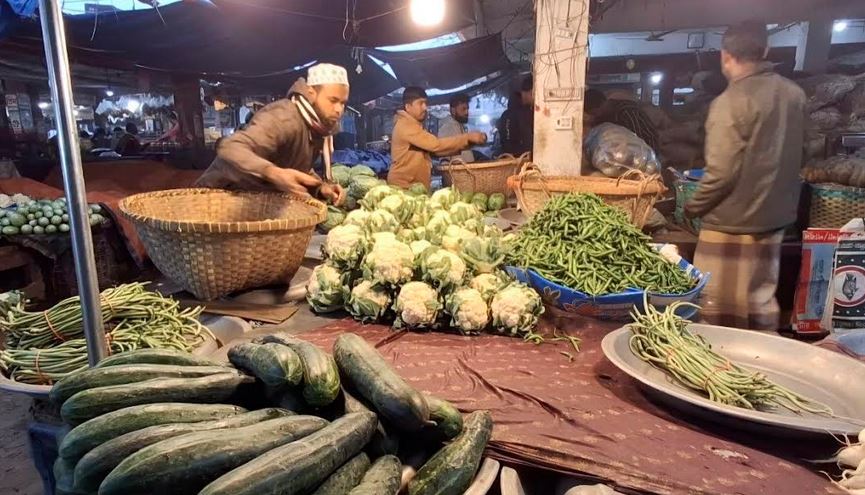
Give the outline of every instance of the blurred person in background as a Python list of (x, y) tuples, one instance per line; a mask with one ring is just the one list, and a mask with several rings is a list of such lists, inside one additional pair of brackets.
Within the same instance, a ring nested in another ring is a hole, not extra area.
[[(451, 97), (449, 104), (449, 108), (450, 114), (441, 121), (438, 134), (438, 138), (445, 138), (465, 134), (469, 131), (466, 126), (469, 120), (469, 97), (465, 94), (458, 94)], [(459, 158), (467, 163), (474, 162), (474, 153), (469, 149), (465, 149), (460, 154), (447, 157), (449, 159)]]

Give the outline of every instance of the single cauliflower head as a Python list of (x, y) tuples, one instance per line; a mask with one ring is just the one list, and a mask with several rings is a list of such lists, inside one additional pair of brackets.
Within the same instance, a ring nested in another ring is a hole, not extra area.
[(463, 287), (455, 291), (447, 297), (445, 306), (447, 313), (451, 315), (451, 325), (459, 330), (463, 333), (470, 334), (477, 333), (484, 329), (489, 323), (490, 319), (489, 314), (489, 307), (480, 292), (476, 289)]
[(430, 205), (435, 208), (448, 209), (455, 203), (459, 201), (460, 197), (459, 192), (452, 188), (445, 188), (433, 192), (430, 198)]
[(368, 211), (359, 209), (348, 212), (348, 213), (343, 221), (342, 225), (355, 225), (359, 227), (364, 227), (371, 213)]
[(345, 268), (354, 268), (362, 257), (363, 236), (361, 228), (355, 225), (340, 225), (330, 230), (326, 238), (322, 249), (324, 256), (338, 266)]
[(372, 282), (389, 286), (397, 286), (411, 280), (414, 267), (414, 255), (409, 246), (396, 240), (384, 239), (375, 242), (371, 250), (362, 260), (363, 278)]
[(367, 280), (363, 280), (350, 291), (346, 305), (346, 310), (356, 319), (363, 322), (374, 322), (380, 320), (389, 308), (391, 304), (391, 297), (389, 293), (385, 288), (378, 286)]
[(448, 209), (453, 222), (461, 225), (472, 219), (482, 221), (483, 215), (477, 207), (470, 203), (460, 202), (456, 202)]
[(307, 292), (306, 299), (315, 312), (322, 313), (336, 311), (342, 307), (343, 303), (343, 295), (344, 291), (342, 274), (338, 269), (328, 264), (322, 264), (315, 267), (306, 288)]
[(463, 243), (478, 236), (475, 233), (465, 229), (457, 225), (449, 225), (441, 239), (441, 246), (452, 252), (456, 253), (460, 252)]
[(385, 198), (400, 191), (386, 184), (381, 185), (377, 185), (371, 188), (363, 197), (360, 202), (362, 207), (370, 211), (377, 209), (379, 207), (379, 203)]
[(434, 326), (442, 306), (435, 289), (426, 283), (414, 281), (406, 284), (402, 287), (393, 306), (396, 313), (395, 328), (420, 328)]
[(461, 285), (466, 275), (467, 268), (465, 263), (460, 257), (453, 253), (444, 249), (431, 249), (423, 252), (420, 263), (421, 270), (423, 279), (437, 287), (448, 288)]
[(409, 245), (416, 258), (420, 256), (424, 251), (433, 246), (429, 241), (425, 240), (418, 240), (410, 243)]
[(366, 231), (371, 233), (388, 231), (389, 232), (397, 232), (399, 228), (399, 222), (393, 214), (386, 210), (378, 209), (371, 212), (364, 227)]
[(497, 293), (508, 284), (508, 281), (503, 277), (501, 273), (481, 273), (470, 280), (468, 286), (479, 291), (486, 302), (490, 302), (495, 295)]
[(542, 300), (536, 292), (524, 284), (514, 282), (505, 287), (494, 296), (491, 305), (491, 312), (493, 327), (501, 333), (507, 333), (513, 335), (521, 335), (530, 332), (537, 323), (539, 317), (544, 311)]

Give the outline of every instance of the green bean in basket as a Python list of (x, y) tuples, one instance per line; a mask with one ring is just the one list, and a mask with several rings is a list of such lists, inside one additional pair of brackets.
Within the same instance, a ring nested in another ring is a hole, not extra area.
[[(0, 315), (0, 330), (5, 335), (6, 348), (0, 352), (0, 369), (13, 380), (34, 384), (50, 384), (71, 373), (87, 367), (87, 353), (79, 297), (71, 297), (44, 311), (32, 312), (25, 309), (23, 301), (8, 308), (5, 314)], [(143, 283), (131, 283), (104, 290), (100, 296), (102, 317), (111, 354), (143, 348), (162, 348), (190, 351), (204, 341), (209, 332), (197, 319), (203, 308), (180, 309), (178, 302), (146, 289)]]
[(607, 204), (595, 194), (573, 193), (554, 197), (518, 232), (507, 262), (514, 266), (531, 269), (550, 281), (593, 296), (618, 293), (630, 288), (670, 294), (685, 293), (694, 287), (695, 281), (676, 265), (666, 260), (649, 244), (651, 239), (630, 222), (623, 211)]

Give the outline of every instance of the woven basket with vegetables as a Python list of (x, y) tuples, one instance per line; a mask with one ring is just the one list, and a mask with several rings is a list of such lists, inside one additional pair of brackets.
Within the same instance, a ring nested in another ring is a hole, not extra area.
[(315, 225), (326, 219), (326, 206), (321, 202), (296, 198), (286, 194), (257, 192), (236, 192), (208, 189), (180, 189), (132, 195), (120, 203), (121, 212), (133, 221), (152, 260), (161, 272), (201, 299), (214, 299), (238, 290), (289, 281), (300, 266)]
[(620, 208), (627, 213), (632, 223), (641, 228), (647, 220), (657, 199), (665, 193), (666, 189), (658, 175), (647, 175), (635, 170), (616, 179), (596, 177), (570, 176), (545, 176), (535, 164), (524, 163), (519, 174), (508, 178), (508, 186), (515, 191), (519, 208), (528, 215), (532, 215), (543, 208), (546, 203), (555, 196), (571, 193), (593, 193), (601, 197), (606, 203)]
[(511, 155), (501, 155), (496, 161), (477, 163), (466, 163), (459, 159), (455, 159), (439, 167), (441, 171), (444, 185), (453, 187), (462, 192), (466, 191), (490, 195), (498, 193), (505, 194), (509, 193), (507, 182), (509, 177), (517, 172), (520, 166), (528, 160), (528, 153), (516, 158)]
[(865, 216), (865, 159), (843, 156), (836, 156), (825, 160), (813, 163), (803, 169), (802, 176), (811, 186), (811, 202), (809, 216), (809, 227), (820, 228), (840, 228), (853, 218)]

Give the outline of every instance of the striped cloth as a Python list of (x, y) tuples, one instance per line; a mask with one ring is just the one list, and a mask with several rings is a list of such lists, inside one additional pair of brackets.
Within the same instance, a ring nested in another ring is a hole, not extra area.
[(734, 235), (704, 229), (700, 232), (694, 263), (702, 272), (711, 274), (710, 280), (703, 292), (702, 317), (708, 324), (759, 330), (778, 330), (780, 309), (775, 296), (779, 276), (781, 247), (784, 231), (753, 235)]

